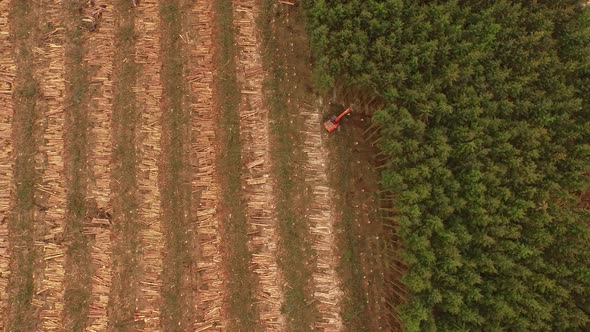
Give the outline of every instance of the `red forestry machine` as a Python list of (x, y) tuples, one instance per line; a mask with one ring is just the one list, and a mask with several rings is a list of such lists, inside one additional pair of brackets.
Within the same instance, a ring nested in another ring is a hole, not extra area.
[(338, 116), (333, 116), (324, 122), (324, 126), (325, 128), (328, 132), (332, 132), (338, 128), (340, 124), (339, 123), (343, 117), (350, 113), (351, 111), (351, 107), (348, 107), (347, 109)]

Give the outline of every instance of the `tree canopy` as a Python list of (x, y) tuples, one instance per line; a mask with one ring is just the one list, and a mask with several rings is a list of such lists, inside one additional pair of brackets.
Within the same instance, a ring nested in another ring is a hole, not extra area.
[(328, 88), (340, 80), (356, 88), (374, 90), (386, 100), (386, 106), (373, 114), (373, 122), (381, 127), (380, 147), (389, 157), (388, 167), (382, 173), (382, 185), (396, 194), (400, 231), (406, 249), (402, 255), (409, 269), (403, 281), (411, 296), (401, 313), (407, 331), (435, 330), (448, 331), (497, 330), (539, 331), (585, 330), (590, 328), (590, 213), (579, 206), (580, 192), (587, 190), (590, 154), (590, 10), (579, 1), (468, 1), (352, 0), (348, 1), (308, 0), (305, 5), (315, 62), (315, 79), (320, 87)]

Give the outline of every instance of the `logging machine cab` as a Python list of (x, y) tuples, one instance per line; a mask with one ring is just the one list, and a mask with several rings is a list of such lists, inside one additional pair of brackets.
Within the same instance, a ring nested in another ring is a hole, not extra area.
[(348, 107), (347, 109), (338, 116), (333, 116), (324, 122), (324, 126), (325, 128), (328, 132), (332, 132), (338, 128), (340, 124), (339, 123), (342, 118), (351, 112), (351, 107)]

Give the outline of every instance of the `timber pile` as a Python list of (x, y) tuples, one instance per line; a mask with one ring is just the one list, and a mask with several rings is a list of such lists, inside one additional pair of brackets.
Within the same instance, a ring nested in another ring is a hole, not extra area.
[(40, 308), (41, 330), (48, 331), (61, 329), (61, 321), (64, 304), (64, 249), (63, 238), (65, 218), (66, 200), (66, 192), (64, 186), (64, 123), (65, 119), (64, 106), (64, 96), (65, 92), (64, 71), (65, 52), (64, 43), (64, 31), (62, 27), (62, 5), (58, 2), (51, 1), (46, 3), (46, 11), (44, 15), (48, 24), (56, 29), (46, 35), (44, 48), (37, 50), (40, 59), (39, 74), (40, 90), (47, 104), (44, 116), (46, 123), (41, 150), (45, 159), (45, 165), (39, 164), (37, 170), (41, 175), (41, 183), (36, 190), (45, 194), (46, 199), (44, 203), (47, 208), (44, 221), (48, 229), (43, 238), (37, 238), (35, 244), (42, 253), (44, 264), (41, 284), (34, 294), (33, 305)]
[(243, 175), (243, 186), (246, 192), (247, 205), (246, 212), (249, 222), (249, 233), (251, 237), (248, 247), (252, 253), (252, 266), (258, 280), (256, 295), (262, 330), (285, 330), (284, 318), (281, 313), (281, 305), (283, 300), (281, 279), (277, 264), (277, 225), (273, 184), (270, 180), (270, 149), (268, 111), (264, 105), (262, 87), (264, 76), (262, 64), (260, 40), (256, 22), (259, 11), (257, 0), (234, 0), (233, 5), (238, 47), (238, 75), (241, 76), (240, 128), (243, 148), (242, 154), (247, 170)]
[(112, 266), (112, 257), (111, 232), (109, 228), (109, 220), (94, 218), (89, 228), (85, 228), (85, 235), (94, 236), (94, 244), (91, 253), (91, 258), (92, 264), (96, 270), (92, 278), (92, 300), (90, 304), (88, 317), (90, 322), (85, 331), (106, 331), (108, 322), (107, 313), (107, 306), (109, 298), (111, 284)]
[[(91, 123), (91, 146), (89, 158), (89, 163), (92, 168), (93, 178), (89, 181), (88, 198), (96, 201), (97, 208), (103, 212), (111, 212), (110, 195), (110, 167), (112, 146), (111, 129), (112, 107), (112, 62), (114, 51), (114, 19), (110, 1), (101, 0), (95, 0), (94, 7), (87, 8), (91, 11), (91, 17), (99, 16), (101, 20), (97, 24), (97, 30), (89, 34), (88, 44), (89, 49), (86, 55), (86, 60), (91, 69), (96, 71), (90, 83), (94, 94), (88, 109)], [(90, 305), (88, 331), (107, 331), (107, 307), (110, 293), (112, 266), (111, 248), (112, 244), (108, 220), (94, 218), (87, 232), (93, 235), (95, 240), (91, 253), (91, 258), (95, 273), (92, 279), (92, 296)]]
[(2, 1), (0, 4), (0, 55), (0, 98), (0, 322), (4, 322), (8, 298), (7, 287), (10, 271), (9, 267), (8, 236), (8, 215), (11, 205), (11, 195), (14, 191), (13, 176), (14, 154), (13, 156), (12, 135), (12, 127), (13, 105), (12, 98), (16, 67), (14, 60), (12, 56), (13, 48), (11, 44), (9, 33), (9, 1)]
[(110, 168), (112, 144), (111, 131), (112, 105), (112, 65), (114, 50), (114, 19), (112, 10), (111, 1), (103, 0), (93, 0), (93, 7), (88, 7), (89, 17), (101, 17), (97, 22), (97, 29), (93, 32), (88, 34), (88, 51), (85, 58), (91, 70), (95, 71), (90, 83), (93, 94), (88, 111), (91, 123), (91, 146), (89, 158), (89, 163), (92, 168), (93, 177), (89, 183), (88, 198), (96, 201), (98, 209), (110, 212)]
[(301, 113), (304, 118), (305, 129), (303, 150), (307, 158), (304, 171), (306, 181), (311, 188), (312, 194), (311, 203), (306, 213), (309, 220), (313, 239), (312, 246), (317, 257), (312, 273), (313, 285), (313, 295), (318, 304), (318, 310), (321, 318), (316, 322), (315, 329), (323, 331), (341, 331), (343, 327), (340, 315), (340, 302), (343, 294), (336, 271), (336, 267), (338, 263), (334, 224), (334, 215), (332, 197), (332, 192), (328, 185), (326, 161), (327, 152), (324, 146), (320, 126), (322, 119), (318, 110), (314, 110), (311, 106), (303, 104), (301, 108)]
[(140, 282), (140, 306), (135, 315), (136, 322), (142, 322), (145, 331), (160, 331), (160, 314), (162, 281), (161, 277), (162, 265), (163, 236), (161, 228), (161, 207), (160, 192), (158, 186), (158, 169), (161, 152), (160, 138), (161, 134), (161, 110), (160, 103), (162, 92), (160, 77), (161, 62), (160, 57), (160, 39), (159, 4), (157, 0), (142, 0), (136, 9), (136, 29), (138, 36), (136, 47), (136, 63), (143, 67), (134, 90), (141, 113), (140, 126), (136, 144), (140, 159), (138, 167), (139, 201), (139, 221), (142, 226), (140, 230), (143, 250), (143, 278)]
[(216, 143), (216, 116), (213, 104), (213, 44), (212, 31), (213, 3), (209, 0), (197, 0), (191, 11), (191, 15), (194, 19), (189, 29), (196, 32), (196, 43), (190, 43), (189, 80), (191, 92), (195, 101), (191, 106), (192, 135), (191, 148), (192, 186), (194, 192), (200, 193), (200, 199), (196, 208), (196, 226), (198, 237), (198, 244), (199, 260), (197, 264), (197, 284), (195, 298), (195, 311), (197, 315), (195, 321), (195, 331), (221, 331), (225, 329), (225, 324), (222, 319), (222, 311), (224, 292), (220, 244), (221, 238), (219, 217), (217, 213), (219, 191), (215, 166), (216, 155), (214, 147)]

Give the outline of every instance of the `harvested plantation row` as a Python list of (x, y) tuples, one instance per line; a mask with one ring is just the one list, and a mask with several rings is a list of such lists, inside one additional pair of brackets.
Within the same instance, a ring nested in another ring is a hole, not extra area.
[(213, 98), (214, 80), (214, 59), (213, 28), (214, 6), (210, 0), (197, 0), (191, 8), (188, 28), (189, 42), (188, 81), (190, 86), (191, 100), (191, 147), (192, 189), (196, 194), (192, 203), (193, 217), (196, 221), (196, 243), (199, 256), (196, 263), (195, 312), (194, 331), (221, 331), (226, 329), (224, 306), (225, 289), (221, 249), (222, 240), (219, 205), (220, 190), (218, 185), (217, 154), (214, 147), (217, 143), (216, 129), (218, 116), (215, 111)]
[(240, 130), (242, 145), (242, 160), (244, 167), (242, 182), (246, 204), (246, 214), (248, 219), (249, 249), (252, 254), (252, 269), (258, 281), (255, 291), (255, 296), (258, 307), (259, 323), (263, 330), (284, 330), (285, 322), (281, 309), (283, 301), (282, 279), (277, 263), (277, 247), (278, 237), (276, 229), (277, 219), (275, 206), (274, 187), (270, 177), (271, 169), (268, 112), (264, 104), (262, 86), (264, 79), (264, 71), (262, 65), (262, 48), (256, 21), (260, 12), (259, 3), (254, 0), (233, 1), (234, 19), (236, 30), (236, 41), (238, 48), (238, 79), (241, 83), (240, 123)]
[(14, 184), (14, 153), (12, 124), (13, 120), (13, 102), (12, 98), (14, 91), (16, 68), (15, 60), (12, 55), (13, 47), (9, 32), (9, 16), (10, 10), (8, 1), (2, 1), (0, 4), (0, 54), (4, 54), (0, 59), (0, 189), (0, 224), (0, 322), (6, 322), (6, 317), (8, 306), (8, 284), (11, 272), (10, 267), (8, 230), (9, 214), (13, 206)]
[[(337, 270), (339, 259), (336, 237), (336, 225), (338, 217), (334, 210), (333, 190), (327, 175), (328, 168), (331, 163), (324, 141), (327, 137), (321, 130), (322, 113), (320, 108), (310, 103), (317, 97), (305, 87), (311, 80), (311, 72), (308, 61), (309, 52), (303, 28), (298, 26), (298, 13), (289, 6), (276, 6), (267, 15), (267, 46), (272, 69), (271, 91), (274, 102), (272, 117), (277, 148), (273, 152), (276, 168), (283, 164), (297, 164), (302, 166), (296, 170), (279, 170), (278, 179), (282, 192), (287, 191), (288, 206), (282, 210), (299, 208), (303, 219), (295, 222), (306, 226), (305, 238), (309, 243), (309, 254), (299, 253), (310, 270), (309, 290), (302, 285), (292, 284), (291, 288), (299, 288), (299, 292), (309, 292), (309, 298), (315, 308), (317, 317), (305, 320), (315, 329), (326, 331), (340, 331), (344, 328), (341, 313), (342, 286)], [(285, 224), (282, 232), (282, 242), (286, 245), (296, 237), (296, 226)], [(296, 262), (295, 258), (288, 257), (289, 264), (283, 268), (286, 275)], [(304, 192), (303, 202), (297, 203), (298, 192)], [(294, 256), (292, 248), (286, 255)], [(301, 322), (297, 322), (295, 326), (306, 326)]]
[(160, 45), (161, 34), (159, 12), (159, 2), (155, 0), (144, 0), (135, 10), (135, 29), (137, 36), (135, 62), (140, 65), (139, 76), (133, 90), (135, 94), (140, 113), (139, 130), (136, 139), (136, 150), (139, 156), (137, 173), (138, 183), (138, 197), (139, 207), (138, 215), (141, 243), (141, 258), (140, 265), (141, 273), (139, 301), (137, 305), (140, 309), (135, 313), (134, 321), (146, 331), (158, 331), (161, 327), (162, 285), (162, 253), (164, 245), (164, 238), (161, 222), (161, 194), (159, 186), (162, 126), (161, 119), (162, 115), (160, 102), (162, 97)]
[(188, 93), (185, 71), (188, 57), (184, 56), (186, 40), (183, 35), (183, 25), (187, 24), (183, 13), (189, 3), (182, 0), (160, 0), (162, 81), (163, 93), (161, 104), (162, 122), (162, 157), (160, 165), (160, 183), (162, 202), (162, 224), (164, 233), (162, 307), (162, 329), (167, 330), (175, 329), (188, 330), (194, 325), (193, 266), (197, 254), (193, 249), (192, 215), (191, 211), (192, 191), (190, 159), (190, 138), (191, 132), (190, 103), (185, 97)]
[(85, 7), (84, 18), (93, 30), (88, 36), (87, 45), (88, 50), (85, 55), (84, 60), (88, 65), (91, 72), (90, 82), (91, 98), (88, 107), (91, 134), (90, 141), (92, 148), (89, 152), (89, 164), (92, 170), (92, 177), (89, 182), (88, 199), (95, 202), (95, 209), (104, 217), (112, 212), (111, 199), (111, 176), (112, 130), (111, 126), (112, 122), (113, 96), (112, 86), (114, 47), (114, 9), (108, 0), (95, 0), (93, 6)]
[(340, 281), (336, 271), (338, 258), (336, 243), (335, 215), (332, 194), (327, 175), (327, 158), (328, 152), (323, 141), (323, 133), (318, 131), (318, 125), (322, 119), (320, 109), (301, 103), (301, 114), (305, 120), (304, 142), (303, 149), (307, 159), (304, 169), (305, 178), (311, 188), (311, 203), (307, 212), (310, 223), (314, 251), (317, 257), (313, 270), (313, 277), (314, 297), (318, 302), (318, 309), (321, 316), (315, 327), (320, 330), (331, 331), (342, 331), (342, 319), (340, 315), (340, 304), (343, 294)]
[[(311, 198), (305, 208), (305, 215), (309, 221), (310, 235), (315, 259), (310, 262), (313, 267), (312, 286), (313, 298), (318, 307), (319, 318), (314, 325), (317, 329), (336, 330), (388, 330), (383, 323), (387, 314), (382, 298), (384, 291), (378, 238), (380, 233), (375, 231), (380, 223), (375, 213), (375, 199), (368, 194), (367, 186), (371, 187), (373, 170), (364, 159), (363, 143), (353, 141), (361, 139), (355, 124), (347, 118), (341, 131), (326, 135), (321, 125), (327, 114), (327, 105), (318, 100), (309, 85), (313, 81), (309, 58), (309, 44), (302, 11), (289, 6), (279, 6), (277, 13), (272, 18), (277, 47), (271, 50), (282, 62), (279, 70), (280, 86), (284, 86), (286, 103), (291, 108), (287, 114), (297, 114), (301, 124), (294, 120), (303, 138), (300, 145), (304, 152), (303, 173), (307, 188), (306, 194)], [(330, 108), (330, 115), (343, 111), (342, 106)], [(349, 119), (358, 119), (357, 110), (353, 106), (353, 114)]]
[(90, 133), (88, 162), (91, 168), (91, 176), (88, 183), (87, 198), (92, 203), (91, 220), (90, 225), (86, 225), (84, 229), (84, 235), (93, 238), (90, 251), (91, 265), (91, 295), (88, 312), (88, 321), (86, 330), (93, 331), (106, 330), (108, 322), (107, 309), (111, 287), (112, 271), (112, 234), (110, 226), (110, 217), (112, 213), (111, 190), (112, 120), (112, 113), (113, 109), (112, 74), (114, 47), (114, 15), (112, 7), (108, 1), (95, 1), (93, 6), (86, 7), (84, 18), (94, 31), (90, 33), (87, 42), (89, 47), (84, 60), (88, 65), (90, 72), (90, 87), (91, 99), (88, 106)]
[(223, 225), (221, 246), (224, 260), (223, 267), (226, 277), (226, 293), (225, 300), (227, 311), (227, 330), (255, 330), (257, 326), (257, 307), (255, 303), (254, 292), (256, 281), (250, 271), (250, 264), (252, 256), (248, 248), (248, 222), (245, 212), (245, 204), (243, 200), (241, 179), (242, 165), (242, 148), (240, 122), (240, 91), (237, 79), (235, 34), (233, 22), (233, 7), (232, 0), (220, 0), (215, 2), (214, 15), (214, 32), (219, 42), (219, 46), (213, 58), (217, 76), (214, 87), (214, 103), (218, 103), (219, 117), (219, 123), (216, 128), (219, 135), (219, 144), (220, 148), (218, 162), (220, 173), (220, 216)]
[(38, 56), (38, 69), (40, 93), (45, 103), (44, 113), (40, 114), (44, 127), (40, 149), (42, 153), (36, 157), (36, 170), (41, 176), (41, 182), (36, 186), (35, 197), (35, 202), (41, 202), (46, 209), (43, 220), (35, 220), (36, 224), (42, 222), (44, 226), (43, 235), (35, 238), (35, 245), (39, 251), (42, 259), (39, 274), (40, 285), (35, 283), (34, 288), (33, 306), (39, 310), (39, 328), (46, 331), (58, 330), (62, 325), (62, 317), (64, 309), (65, 249), (64, 240), (64, 232), (67, 200), (65, 187), (64, 136), (65, 114), (64, 110), (65, 96), (65, 30), (63, 26), (63, 15), (62, 6), (56, 2), (46, 2), (44, 8), (43, 17), (47, 20), (45, 25), (51, 29), (46, 32), (43, 46)]
[(272, 177), (276, 184), (277, 224), (278, 235), (280, 239), (278, 250), (278, 264), (285, 282), (284, 291), (284, 301), (282, 309), (286, 317), (286, 329), (290, 331), (303, 331), (313, 329), (321, 314), (318, 310), (319, 302), (314, 299), (313, 292), (312, 268), (317, 258), (312, 246), (308, 208), (313, 201), (305, 182), (306, 175), (303, 167), (306, 163), (306, 158), (301, 147), (303, 140), (302, 122), (297, 116), (299, 109), (294, 94), (298, 91), (296, 83), (291, 85), (290, 77), (295, 74), (290, 65), (295, 59), (289, 57), (291, 53), (288, 44), (293, 45), (292, 36), (286, 35), (279, 27), (276, 21), (282, 18), (284, 6), (278, 5), (272, 0), (263, 1), (262, 11), (258, 19), (264, 47), (263, 61), (267, 75), (264, 84), (265, 99), (269, 108), (269, 118), (271, 134)]

